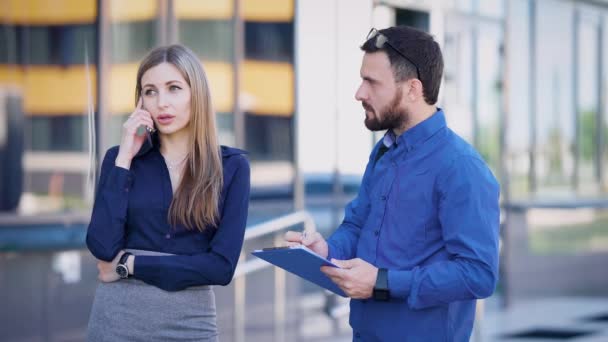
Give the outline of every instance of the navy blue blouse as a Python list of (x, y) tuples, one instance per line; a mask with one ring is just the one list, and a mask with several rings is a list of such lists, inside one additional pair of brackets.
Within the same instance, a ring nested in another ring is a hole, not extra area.
[(191, 286), (206, 285), (226, 285), (231, 281), (242, 247), (247, 218), (250, 187), (250, 167), (243, 150), (221, 146), (224, 182), (219, 203), (220, 220), (218, 227), (208, 227), (202, 232), (196, 229), (188, 230), (182, 225), (170, 226), (168, 219), (168, 210), (173, 197), (173, 193), (168, 169), (159, 150), (158, 139), (153, 146), (145, 146), (133, 159), (129, 170), (114, 165), (118, 152), (118, 146), (109, 149), (103, 160), (98, 188), (86, 239), (89, 250), (98, 260), (111, 261), (122, 250), (128, 248), (175, 254), (170, 256), (135, 256), (133, 276), (147, 283), (168, 291), (177, 291)]

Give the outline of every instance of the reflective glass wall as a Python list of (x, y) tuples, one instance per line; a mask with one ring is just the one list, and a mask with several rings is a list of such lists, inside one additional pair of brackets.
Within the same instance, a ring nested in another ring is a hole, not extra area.
[(605, 32), (607, 8), (603, 6), (593, 6), (584, 2), (551, 0), (545, 1), (514, 0), (507, 2), (509, 13), (508, 70), (509, 96), (508, 136), (506, 142), (509, 148), (506, 162), (511, 180), (510, 192), (514, 198), (568, 198), (572, 197), (595, 198), (605, 196), (606, 144), (606, 37)]
[(288, 0), (70, 0), (54, 1), (32, 0), (0, 0), (0, 153), (1, 167), (0, 211), (29, 215), (63, 212), (85, 212), (90, 209), (99, 160), (108, 148), (119, 143), (122, 123), (135, 106), (134, 92), (137, 67), (144, 54), (156, 46), (177, 43), (186, 44), (199, 56), (208, 74), (222, 144), (239, 147), (251, 152), (253, 188), (280, 185), (290, 190), (293, 180), (293, 127), (295, 82), (294, 69), (294, 0)]
[[(21, 214), (33, 214), (87, 208), (92, 193), (91, 180), (87, 176), (91, 170), (88, 151), (90, 147), (89, 129), (95, 106), (95, 97), (97, 85), (98, 39), (98, 9), (96, 0), (64, 1), (60, 5), (47, 1), (19, 1), (1, 0), (0, 5), (0, 122), (2, 158), (1, 164), (2, 176), (0, 195), (4, 202), (14, 204), (2, 207), (3, 211), (13, 211), (18, 207)], [(23, 136), (17, 137), (14, 132), (23, 132)], [(9, 191), (19, 186), (19, 191)], [(16, 184), (21, 177), (24, 182)]]

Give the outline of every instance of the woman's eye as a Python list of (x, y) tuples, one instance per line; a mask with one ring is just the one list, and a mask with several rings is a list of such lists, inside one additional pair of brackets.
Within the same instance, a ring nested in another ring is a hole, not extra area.
[(148, 89), (144, 91), (144, 94), (147, 96), (151, 96), (155, 94), (156, 93), (155, 91), (151, 89)]
[(175, 85), (171, 85), (169, 89), (172, 91), (180, 90), (181, 88)]

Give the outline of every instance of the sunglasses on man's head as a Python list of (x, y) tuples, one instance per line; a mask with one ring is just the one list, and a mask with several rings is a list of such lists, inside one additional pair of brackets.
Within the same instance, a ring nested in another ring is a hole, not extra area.
[(415, 63), (402, 52), (394, 46), (384, 34), (380, 33), (376, 28), (372, 28), (369, 32), (366, 38), (366, 42), (371, 39), (376, 38), (375, 43), (375, 48), (379, 49), (383, 48), (385, 44), (390, 47), (415, 67), (417, 74), (417, 78), (420, 79), (420, 74), (419, 69), (416, 63)]

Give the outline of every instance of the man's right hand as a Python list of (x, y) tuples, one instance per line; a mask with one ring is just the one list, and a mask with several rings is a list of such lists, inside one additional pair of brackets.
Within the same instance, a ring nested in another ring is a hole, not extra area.
[(285, 233), (285, 239), (289, 245), (296, 245), (301, 244), (309, 248), (324, 258), (327, 258), (328, 254), (328, 245), (326, 241), (321, 234), (314, 230), (309, 229), (303, 232), (289, 231)]

